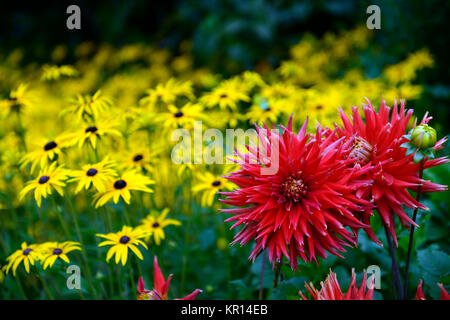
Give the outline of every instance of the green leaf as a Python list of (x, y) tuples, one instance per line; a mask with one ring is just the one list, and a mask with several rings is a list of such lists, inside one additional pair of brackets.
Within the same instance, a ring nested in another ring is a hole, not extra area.
[(406, 148), (407, 150), (405, 154), (407, 156), (408, 156), (415, 152), (417, 149), (413, 143), (409, 142), (406, 142), (399, 146), (402, 148)]
[(418, 163), (425, 158), (425, 157), (421, 150), (417, 150), (417, 151), (414, 155), (413, 159), (416, 164)]
[(432, 245), (425, 249), (418, 251), (418, 258), (420, 269), (422, 273), (423, 279), (426, 287), (428, 287), (429, 291), (433, 297), (435, 299), (439, 298), (440, 289), (437, 285), (438, 282), (442, 282), (444, 278), (450, 275), (450, 256), (445, 252), (439, 249), (438, 245)]
[(400, 145), (401, 148), (407, 148), (407, 150), (412, 143), (410, 142), (406, 142)]
[(428, 148), (423, 150), (422, 151), (423, 155), (430, 158), (434, 158), (434, 149), (432, 148)]
[(300, 295), (298, 293), (300, 289), (305, 295), (305, 286), (304, 288), (305, 281), (309, 281), (304, 277), (294, 277), (288, 280), (281, 281), (277, 287), (273, 290), (271, 295), (268, 299), (275, 300), (289, 300), (300, 299)]

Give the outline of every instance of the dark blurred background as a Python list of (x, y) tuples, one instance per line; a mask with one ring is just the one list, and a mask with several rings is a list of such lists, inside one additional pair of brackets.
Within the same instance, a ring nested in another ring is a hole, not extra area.
[[(449, 77), (449, 59), (447, 59), (449, 39), (447, 18), (450, 14), (450, 1), (424, 1), (412, 0), (359, 1), (343, 0), (321, 1), (304, 0), (297, 1), (275, 0), (202, 0), (181, 1), (177, 0), (155, 1), (134, 0), (78, 1), (66, 1), (16, 2), (2, 5), (0, 16), (0, 46), (3, 51), (19, 46), (25, 46), (29, 55), (45, 57), (47, 49), (61, 43), (73, 46), (83, 41), (106, 42), (118, 46), (129, 43), (148, 42), (175, 50), (182, 40), (192, 39), (196, 62), (219, 68), (226, 58), (232, 60), (237, 66), (235, 71), (252, 68), (261, 60), (267, 60), (274, 64), (286, 56), (288, 47), (296, 43), (304, 32), (310, 32), (320, 36), (324, 32), (351, 28), (359, 24), (364, 24), (368, 16), (366, 9), (371, 3), (381, 7), (382, 29), (376, 32), (377, 40), (388, 54), (399, 57), (424, 46), (430, 48), (440, 67), (439, 73), (443, 80)], [(82, 30), (69, 30), (65, 27), (67, 18), (66, 9), (71, 3), (81, 7)]]
[[(436, 61), (435, 67), (421, 72), (419, 82), (426, 85), (421, 101), (443, 124), (449, 119), (448, 104), (450, 100), (450, 62), (448, 58), (449, 38), (447, 19), (450, 15), (450, 1), (430, 0), (426, 1), (414, 0), (355, 1), (347, 0), (318, 1), (306, 0), (293, 1), (281, 0), (203, 0), (181, 1), (177, 0), (155, 1), (133, 0), (74, 1), (16, 2), (2, 5), (0, 16), (0, 50), (4, 53), (18, 47), (25, 48), (24, 62), (48, 62), (51, 49), (58, 44), (64, 44), (71, 48), (84, 41), (99, 43), (106, 42), (115, 46), (139, 42), (151, 43), (160, 47), (167, 48), (176, 53), (183, 40), (191, 40), (195, 66), (207, 66), (214, 71), (226, 76), (248, 69), (257, 69), (259, 65), (268, 63), (275, 67), (288, 56), (290, 46), (296, 43), (306, 31), (321, 37), (325, 32), (352, 28), (365, 23), (368, 16), (366, 9), (371, 3), (381, 7), (381, 29), (375, 32), (375, 42), (378, 47), (372, 56), (373, 64), (367, 77), (375, 77), (386, 64), (392, 64), (402, 60), (411, 52), (427, 46)], [(67, 30), (66, 25), (66, 7), (76, 3), (81, 9), (81, 30)], [(63, 63), (72, 63), (70, 53)]]

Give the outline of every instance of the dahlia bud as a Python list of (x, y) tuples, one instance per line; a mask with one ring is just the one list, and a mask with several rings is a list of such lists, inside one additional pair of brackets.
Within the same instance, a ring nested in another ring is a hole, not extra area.
[(421, 124), (423, 125), (416, 126), (411, 135), (411, 141), (416, 147), (420, 149), (424, 149), (432, 147), (436, 144), (437, 138), (436, 132), (434, 128), (431, 127), (426, 124)]

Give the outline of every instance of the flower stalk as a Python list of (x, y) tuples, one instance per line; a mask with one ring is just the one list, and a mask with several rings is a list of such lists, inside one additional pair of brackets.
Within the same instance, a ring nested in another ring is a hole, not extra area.
[(393, 291), (395, 300), (402, 300), (402, 290), (401, 277), (400, 270), (398, 265), (393, 242), (387, 226), (384, 226), (385, 231), (388, 244), (389, 254), (390, 252), (392, 267), (391, 265)]
[[(408, 248), (406, 261), (405, 274), (405, 278), (403, 290), (403, 298), (407, 300), (408, 291), (407, 293), (408, 287), (409, 269), (412, 250), (413, 248), (413, 242), (415, 227), (411, 224), (410, 232)], [(424, 160), (422, 159), (420, 163), (419, 176), (421, 180), (423, 176), (424, 163)], [(421, 191), (422, 185), (419, 185), (417, 189), (416, 200), (418, 202), (420, 201)], [(414, 210), (412, 219), (415, 223), (417, 216), (418, 208), (417, 206)]]
[(273, 284), (273, 288), (276, 288), (278, 285), (281, 272), (281, 270), (282, 262), (280, 261), (276, 263), (275, 270), (275, 275)]
[(265, 264), (267, 257), (267, 250), (265, 250), (262, 256), (261, 262), (260, 273), (259, 284), (259, 288), (258, 299), (261, 300), (263, 299), (263, 290), (264, 274)]

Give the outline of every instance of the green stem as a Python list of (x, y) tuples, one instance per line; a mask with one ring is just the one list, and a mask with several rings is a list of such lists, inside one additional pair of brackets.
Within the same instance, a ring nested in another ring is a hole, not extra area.
[[(106, 228), (108, 232), (109, 233), (113, 232), (113, 227), (111, 219), (110, 213), (106, 205), (104, 207), (103, 205), (104, 216)], [(109, 283), (110, 289), (110, 294), (112, 298), (114, 295), (114, 276), (115, 270), (112, 269), (109, 264), (107, 264), (108, 276)], [(120, 290), (120, 284), (119, 286), (119, 292)]]
[(86, 300), (86, 299), (82, 293), (81, 290), (77, 289), (76, 290), (80, 296), (81, 300)]
[(59, 220), (64, 232), (67, 239), (69, 240), (70, 238), (70, 234), (68, 230), (67, 226), (60, 212), (59, 211), (58, 207), (54, 198), (55, 197), (51, 197), (53, 205)]
[(103, 206), (105, 213), (107, 221), (108, 232), (110, 233), (113, 232), (113, 226), (110, 213), (108, 209), (105, 204), (105, 206)]
[(181, 286), (181, 292), (184, 292), (184, 287), (186, 278), (187, 268), (188, 245), (190, 224), (192, 217), (189, 217), (185, 230), (185, 234), (184, 245), (182, 260), (182, 267)]
[(263, 299), (263, 290), (264, 274), (265, 264), (267, 257), (267, 250), (264, 250), (263, 254), (262, 255), (260, 271), (259, 286), (259, 290), (258, 299), (261, 300)]
[(396, 257), (394, 244), (393, 243), (387, 226), (385, 224), (384, 226), (386, 237), (388, 244), (388, 248), (391, 258), (391, 272), (392, 282), (394, 297), (395, 300), (399, 299), (400, 301), (402, 298), (402, 290), (400, 269), (399, 268)]
[(136, 288), (136, 283), (134, 279), (134, 274), (132, 268), (131, 262), (130, 260), (128, 268), (129, 270), (130, 277), (132, 288), (131, 292), (135, 292), (133, 291), (136, 290), (137, 286)]
[(20, 280), (19, 276), (16, 276), (15, 278), (18, 286), (22, 296), (25, 300), (28, 300), (27, 296)]
[(142, 277), (143, 277), (143, 273), (140, 265), (140, 260), (136, 257), (138, 256), (135, 256), (136, 262), (136, 263), (138, 267), (139, 276)]
[(131, 226), (131, 223), (129, 217), (127, 204), (123, 201), (123, 205), (124, 211), (125, 221), (128, 226)]
[(280, 275), (281, 271), (281, 267), (282, 265), (281, 261), (279, 262), (277, 262), (276, 265), (275, 275), (273, 283), (273, 288), (276, 288), (278, 285)]
[(192, 204), (192, 178), (189, 178), (189, 180), (187, 184), (189, 192), (189, 196), (188, 201), (190, 211), (188, 215), (187, 214), (188, 219), (187, 224), (185, 230), (185, 235), (183, 252), (182, 261), (182, 266), (181, 287), (181, 292), (184, 292), (184, 287), (186, 279), (187, 267), (188, 250), (189, 232), (191, 221), (193, 219)]
[(124, 290), (122, 288), (122, 280), (120, 267), (117, 264), (115, 267), (116, 271), (117, 279), (119, 289), (119, 293), (120, 292), (122, 293), (122, 297), (125, 298), (123, 294), (124, 294)]
[(90, 286), (95, 298), (98, 299), (97, 292), (93, 283), (92, 278), (92, 273), (89, 265), (87, 255), (86, 257), (86, 252), (87, 248), (83, 240), (81, 232), (79, 226), (78, 219), (73, 206), (72, 202), (68, 196), (64, 198), (66, 198), (69, 205), (69, 210), (72, 216), (75, 226), (77, 237), (81, 244), (82, 244), (83, 250), (81, 250), (81, 253), (83, 257), (85, 263), (87, 278), (89, 285)]
[(45, 280), (40, 274), (40, 273), (36, 268), (36, 274), (38, 278), (42, 284), (46, 293), (50, 300), (54, 300), (54, 298), (49, 289), (47, 284)]

